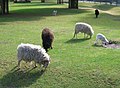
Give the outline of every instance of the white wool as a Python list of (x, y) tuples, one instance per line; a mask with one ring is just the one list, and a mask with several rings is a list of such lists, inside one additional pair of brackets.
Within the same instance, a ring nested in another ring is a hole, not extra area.
[(77, 35), (79, 32), (84, 33), (84, 38), (85, 36), (86, 33), (88, 37), (89, 34), (90, 38), (91, 38), (91, 37), (94, 33), (94, 32), (91, 25), (87, 24), (88, 23), (79, 22), (75, 24), (75, 32), (73, 38), (76, 36), (77, 38)]
[(109, 42), (105, 36), (103, 34), (99, 33), (98, 33), (96, 37), (96, 40), (95, 44), (97, 44), (99, 40), (104, 44), (108, 44)]
[(46, 53), (45, 48), (44, 50), (41, 46), (37, 45), (30, 44), (26, 44), (20, 43), (22, 44), (18, 45), (17, 49), (18, 53), (17, 52), (18, 62), (18, 67), (20, 64), (21, 60), (23, 60), (27, 62), (35, 61), (35, 63), (42, 64), (44, 65), (42, 66), (46, 67), (48, 66), (44, 66), (46, 65), (42, 63), (44, 62), (48, 62), (47, 65), (50, 63), (50, 58), (48, 54)]
[(53, 10), (52, 15), (55, 16), (57, 15), (57, 10)]

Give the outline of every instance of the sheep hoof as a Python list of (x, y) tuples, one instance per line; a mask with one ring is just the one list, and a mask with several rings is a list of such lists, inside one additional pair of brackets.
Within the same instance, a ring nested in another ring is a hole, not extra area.
[(13, 71), (16, 72), (20, 70), (19, 66), (18, 68)]
[(17, 66), (17, 69), (20, 69), (20, 66)]
[(98, 43), (94, 43), (95, 47), (97, 44)]

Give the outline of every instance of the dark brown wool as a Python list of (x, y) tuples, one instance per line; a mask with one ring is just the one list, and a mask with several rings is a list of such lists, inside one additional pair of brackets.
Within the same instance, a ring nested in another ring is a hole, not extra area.
[(52, 31), (50, 29), (46, 28), (44, 29), (43, 29), (42, 33), (41, 37), (42, 35), (42, 45), (43, 47), (46, 51), (47, 52), (49, 48), (52, 49), (53, 48), (52, 45), (54, 39), (54, 35)]
[(97, 17), (98, 19), (99, 11), (97, 8), (95, 11), (96, 19)]

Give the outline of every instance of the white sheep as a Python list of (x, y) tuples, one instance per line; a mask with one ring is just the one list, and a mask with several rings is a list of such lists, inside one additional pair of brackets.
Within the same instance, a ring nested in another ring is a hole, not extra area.
[(103, 35), (104, 34), (98, 33), (96, 37), (95, 45), (98, 44), (99, 40), (103, 43), (101, 44), (106, 44), (104, 45), (109, 44), (109, 42), (105, 36)]
[(17, 49), (18, 53), (17, 54), (18, 63), (18, 67), (20, 67), (20, 62), (23, 60), (27, 62), (35, 61), (33, 62), (35, 62), (35, 66), (36, 68), (36, 63), (41, 64), (39, 65), (44, 65), (42, 66), (46, 68), (49, 64), (50, 62), (50, 56), (46, 53), (45, 48), (44, 50), (41, 46), (37, 45), (30, 44), (26, 44), (20, 43), (22, 44), (18, 45)]
[(88, 23), (79, 22), (75, 24), (75, 30), (73, 38), (76, 36), (77, 39), (77, 35), (79, 32), (84, 33), (84, 39), (86, 34), (87, 34), (87, 38), (89, 34), (90, 38), (91, 38), (94, 33), (93, 29), (92, 29), (91, 25), (87, 24)]
[(55, 16), (57, 15), (57, 10), (53, 10), (52, 15)]

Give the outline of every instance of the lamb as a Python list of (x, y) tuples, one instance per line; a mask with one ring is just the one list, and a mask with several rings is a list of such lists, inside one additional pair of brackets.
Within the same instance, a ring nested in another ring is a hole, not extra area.
[(57, 10), (53, 10), (52, 15), (55, 16), (57, 15)]
[(95, 11), (96, 19), (97, 17), (98, 19), (99, 11), (97, 8)]
[(96, 37), (96, 40), (95, 45), (98, 44), (98, 41), (101, 40), (103, 45), (104, 43), (105, 45), (110, 43), (109, 42), (105, 36), (103, 34), (99, 33), (98, 33)]
[(29, 62), (34, 61), (35, 63), (35, 67), (37, 67), (36, 64), (37, 63), (41, 65), (43, 65), (43, 67), (47, 68), (48, 64), (49, 66), (50, 60), (50, 56), (46, 53), (45, 49), (41, 48), (42, 47), (38, 45), (28, 44), (20, 43), (22, 44), (18, 45), (17, 50), (18, 51), (17, 54), (18, 63), (18, 67), (20, 67), (20, 62), (23, 60), (27, 62)]
[(52, 49), (53, 48), (52, 45), (54, 39), (54, 35), (52, 31), (50, 29), (46, 28), (42, 30), (42, 36), (41, 34), (42, 40), (42, 44), (44, 48), (46, 51), (47, 53), (48, 51), (48, 49), (51, 48)]
[(84, 33), (84, 38), (85, 38), (86, 33), (88, 38), (88, 34), (89, 35), (91, 39), (92, 35), (94, 35), (94, 32), (91, 26), (92, 25), (86, 24), (88, 23), (79, 22), (75, 24), (75, 30), (73, 38), (76, 36), (77, 39), (77, 35), (79, 32)]

